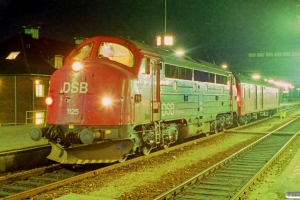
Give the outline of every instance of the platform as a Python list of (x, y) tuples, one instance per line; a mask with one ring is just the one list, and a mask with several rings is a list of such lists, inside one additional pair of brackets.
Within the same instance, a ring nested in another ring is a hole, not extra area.
[(46, 145), (49, 143), (46, 139), (41, 139), (41, 140), (37, 142), (32, 140), (29, 133), (31, 128), (34, 126), (32, 125), (19, 125), (17, 126), (8, 126), (0, 127), (0, 153), (8, 151), (21, 149), (31, 147)]

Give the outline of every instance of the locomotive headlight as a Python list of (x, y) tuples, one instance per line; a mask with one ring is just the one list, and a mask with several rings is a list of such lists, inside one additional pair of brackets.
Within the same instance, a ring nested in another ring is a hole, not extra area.
[(111, 105), (113, 101), (112, 100), (112, 99), (108, 97), (104, 97), (102, 100), (102, 104), (105, 106), (107, 106)]
[(77, 61), (72, 64), (72, 69), (77, 72), (81, 70), (83, 67), (83, 65), (79, 62)]
[(50, 97), (47, 97), (45, 101), (48, 106), (51, 106), (53, 103), (53, 98), (49, 96)]

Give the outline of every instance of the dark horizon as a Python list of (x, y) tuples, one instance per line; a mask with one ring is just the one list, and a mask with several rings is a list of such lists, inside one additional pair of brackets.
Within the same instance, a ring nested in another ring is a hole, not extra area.
[[(299, 52), (299, 46), (300, 24), (297, 18), (298, 11), (294, 0), (283, 1), (279, 0), (230, 0), (226, 1), (220, 0), (166, 0), (167, 4), (166, 21), (166, 27), (167, 33), (172, 33), (175, 37), (175, 48), (180, 47), (189, 55), (193, 57), (218, 64), (227, 63), (232, 67), (238, 67), (247, 59), (248, 53), (263, 52)], [(107, 35), (129, 37), (134, 40), (142, 41), (150, 45), (155, 45), (155, 36), (164, 33), (165, 27), (165, 0), (113, 0), (75, 1), (42, 0), (16, 1), (0, 0), (0, 42), (24, 30), (21, 26), (30, 25), (40, 26), (40, 36), (61, 41), (72, 43), (74, 37), (91, 37), (97, 35)]]

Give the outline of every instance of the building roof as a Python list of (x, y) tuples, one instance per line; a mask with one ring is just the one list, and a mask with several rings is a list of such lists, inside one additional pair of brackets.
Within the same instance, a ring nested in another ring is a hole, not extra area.
[[(19, 33), (5, 41), (0, 43), (0, 75), (50, 75), (56, 70), (54, 66), (54, 56), (58, 55), (66, 57), (76, 45), (74, 44), (67, 43), (45, 38), (40, 37), (39, 39), (32, 38), (32, 36), (27, 34)], [(20, 52), (14, 59), (6, 59), (12, 52)]]

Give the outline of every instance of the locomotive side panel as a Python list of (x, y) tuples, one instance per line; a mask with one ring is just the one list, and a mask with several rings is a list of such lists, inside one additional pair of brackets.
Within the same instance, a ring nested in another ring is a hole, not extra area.
[(218, 114), (230, 112), (230, 108), (231, 104), (230, 105), (229, 90), (229, 86), (225, 85), (215, 84), (213, 84), (206, 83), (199, 86), (204, 89), (202, 90), (203, 94), (202, 108), (204, 117), (204, 121), (211, 120), (215, 120)]
[(197, 93), (197, 88), (194, 83), (190, 81), (180, 80), (168, 79), (161, 81), (165, 83), (161, 85), (161, 119), (164, 120), (185, 119), (192, 118), (196, 118), (193, 116), (198, 116), (199, 97)]

